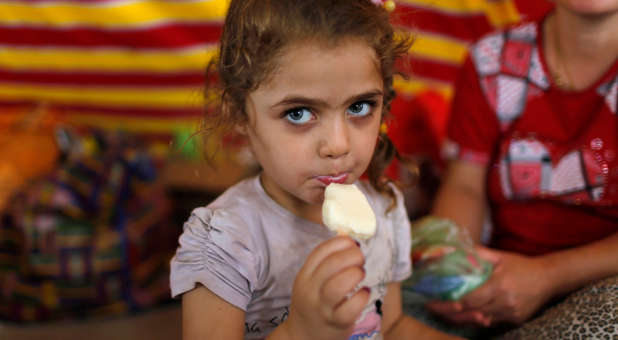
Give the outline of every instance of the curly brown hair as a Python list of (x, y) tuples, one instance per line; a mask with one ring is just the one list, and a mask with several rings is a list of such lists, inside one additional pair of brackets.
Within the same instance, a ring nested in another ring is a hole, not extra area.
[[(247, 117), (245, 109), (246, 99), (250, 93), (258, 88), (276, 69), (278, 58), (289, 44), (300, 41), (313, 40), (334, 46), (344, 39), (355, 38), (366, 42), (375, 51), (383, 80), (384, 90), (382, 120), (388, 115), (391, 102), (395, 96), (393, 81), (396, 61), (407, 53), (411, 44), (411, 37), (405, 33), (397, 34), (389, 20), (389, 14), (384, 8), (376, 6), (369, 0), (232, 0), (227, 13), (220, 42), (218, 57), (212, 60), (207, 69), (207, 79), (216, 79), (206, 87), (205, 97), (212, 103), (213, 98), (219, 98), (217, 109), (208, 111), (205, 115), (204, 126), (223, 131), (233, 131), (232, 127), (245, 121)], [(376, 190), (391, 197), (395, 205), (395, 195), (383, 173), (384, 169), (398, 153), (386, 133), (380, 133), (380, 138), (367, 171), (370, 182)]]

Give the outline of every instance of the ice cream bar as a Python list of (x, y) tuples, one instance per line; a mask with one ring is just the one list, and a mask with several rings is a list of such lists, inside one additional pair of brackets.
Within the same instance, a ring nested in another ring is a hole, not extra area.
[(325, 188), (325, 198), (322, 207), (322, 216), (323, 222), (328, 228), (341, 234), (348, 234), (353, 237), (362, 240), (370, 238), (375, 234), (376, 228), (376, 219), (372, 209), (363, 193), (354, 185), (331, 183)]

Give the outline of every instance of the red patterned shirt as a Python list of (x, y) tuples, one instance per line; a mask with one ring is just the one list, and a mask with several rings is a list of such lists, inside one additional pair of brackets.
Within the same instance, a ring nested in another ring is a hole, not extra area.
[(492, 242), (495, 247), (530, 254), (539, 254), (587, 243), (603, 238), (618, 231), (618, 121), (616, 111), (618, 95), (618, 59), (597, 82), (582, 91), (565, 91), (555, 86), (549, 78), (542, 48), (542, 21), (521, 24), (508, 30), (487, 35), (472, 46), (458, 83), (448, 130), (449, 141), (444, 149), (454, 157), (479, 163), (488, 166), (487, 188), (494, 228)]

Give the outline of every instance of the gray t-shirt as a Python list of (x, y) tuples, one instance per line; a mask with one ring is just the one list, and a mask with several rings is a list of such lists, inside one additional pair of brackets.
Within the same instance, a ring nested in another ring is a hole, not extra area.
[[(263, 339), (288, 317), (293, 282), (306, 258), (316, 246), (336, 234), (325, 227), (296, 216), (271, 199), (264, 191), (258, 176), (240, 182), (229, 189), (208, 206), (195, 209), (185, 224), (179, 240), (180, 245), (171, 263), (170, 284), (173, 298), (194, 288), (196, 283), (200, 283), (226, 301), (245, 311), (245, 339)], [(361, 243), (361, 249), (365, 256), (365, 266), (366, 276), (360, 286), (371, 287), (370, 300), (358, 320), (353, 334), (365, 339), (381, 339), (380, 326), (380, 306), (386, 292), (386, 284), (405, 280), (411, 273), (410, 249), (411, 245), (410, 225), (401, 193), (394, 186), (397, 196), (397, 206), (386, 214), (391, 199), (376, 192), (368, 182), (360, 181), (355, 183), (366, 196), (375, 213), (377, 220), (377, 231), (375, 236)]]

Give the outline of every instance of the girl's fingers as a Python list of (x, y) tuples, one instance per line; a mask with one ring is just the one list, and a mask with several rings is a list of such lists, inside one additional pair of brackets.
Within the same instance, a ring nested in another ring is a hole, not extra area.
[(322, 285), (336, 275), (349, 268), (354, 267), (361, 268), (364, 263), (364, 257), (359, 247), (353, 245), (352, 246), (331, 253), (323, 259), (313, 271), (310, 278), (312, 281), (320, 283)]
[(334, 311), (332, 317), (335, 324), (341, 327), (353, 324), (360, 314), (369, 300), (370, 292), (369, 288), (361, 288), (354, 294), (337, 306)]
[(352, 267), (349, 267), (332, 277), (322, 286), (321, 293), (323, 303), (330, 307), (334, 308), (345, 301), (347, 296), (352, 293), (365, 276), (364, 270), (359, 266)]
[(312, 277), (316, 269), (327, 257), (336, 252), (352, 247), (356, 247), (355, 241), (347, 236), (336, 236), (318, 245), (307, 258), (299, 275), (307, 275), (308, 277)]

